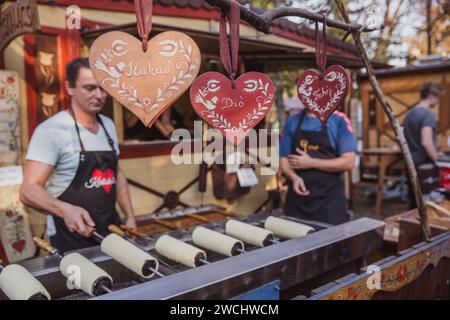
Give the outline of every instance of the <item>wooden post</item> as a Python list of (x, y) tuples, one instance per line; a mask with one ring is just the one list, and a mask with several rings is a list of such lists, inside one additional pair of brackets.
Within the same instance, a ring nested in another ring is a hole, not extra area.
[[(430, 238), (431, 234), (427, 218), (427, 210), (422, 195), (417, 174), (410, 151), (406, 142), (403, 130), (392, 108), (383, 93), (376, 78), (375, 73), (360, 38), (360, 31), (350, 31), (360, 54), (368, 74), (368, 78), (376, 97), (379, 101), (385, 112), (394, 131), (405, 161), (407, 166), (407, 171), (411, 182), (418, 208), (421, 226), (423, 234), (426, 239)], [(345, 8), (341, 0), (335, 0), (335, 1), (340, 12), (346, 23), (350, 23), (350, 20)]]

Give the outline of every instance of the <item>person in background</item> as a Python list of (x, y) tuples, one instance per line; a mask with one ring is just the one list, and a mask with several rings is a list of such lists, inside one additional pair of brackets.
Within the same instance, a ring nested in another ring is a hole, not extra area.
[(284, 209), (284, 214), (302, 219), (313, 220), (333, 224), (338, 224), (348, 221), (347, 202), (344, 183), (342, 173), (353, 169), (357, 147), (349, 119), (341, 112), (334, 112), (323, 125), (316, 116), (305, 109), (298, 114), (290, 116), (286, 122), (283, 135), (280, 142), (280, 164), (282, 173), (289, 179), (289, 186)]
[[(436, 140), (436, 133), (437, 129), (435, 112), (430, 111), (438, 105), (443, 92), (441, 85), (430, 82), (423, 84), (420, 90), (420, 100), (407, 114), (404, 120), (404, 134), (420, 179), (421, 179), (427, 170), (429, 177), (433, 178), (437, 181), (438, 177), (438, 173), (434, 164), (435, 164), (438, 158), (438, 152)], [(416, 203), (412, 195), (410, 205), (411, 209), (416, 207)], [(410, 182), (410, 194), (412, 194), (412, 187)], [(428, 190), (423, 190), (426, 194)]]

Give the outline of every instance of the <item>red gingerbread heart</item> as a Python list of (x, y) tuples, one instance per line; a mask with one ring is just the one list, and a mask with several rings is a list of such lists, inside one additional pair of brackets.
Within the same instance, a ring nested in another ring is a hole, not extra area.
[(193, 83), (190, 90), (190, 98), (194, 109), (201, 118), (213, 128), (217, 129), (231, 141), (237, 144), (244, 138), (247, 133), (263, 119), (270, 109), (273, 103), (275, 92), (274, 86), (269, 78), (264, 74), (257, 72), (249, 72), (242, 75), (235, 81), (235, 87), (233, 90), (231, 80), (222, 74), (217, 72), (208, 72), (199, 76)]
[(23, 240), (18, 240), (12, 243), (12, 245), (13, 249), (17, 251), (18, 252), (22, 252), (26, 243), (26, 241), (22, 239)]
[(307, 110), (313, 113), (323, 122), (328, 118), (345, 98), (349, 85), (349, 78), (347, 73), (344, 68), (338, 65), (333, 65), (326, 69), (322, 78), (319, 71), (315, 69), (307, 69), (298, 79), (297, 84), (298, 94), (301, 101), (303, 103)]
[(85, 187), (89, 189), (94, 188), (98, 188), (102, 187), (107, 193), (110, 193), (112, 185), (116, 183), (115, 174), (113, 170), (112, 169), (108, 169), (104, 171), (98, 170), (100, 169), (95, 169), (92, 173), (91, 177), (89, 181), (85, 183)]

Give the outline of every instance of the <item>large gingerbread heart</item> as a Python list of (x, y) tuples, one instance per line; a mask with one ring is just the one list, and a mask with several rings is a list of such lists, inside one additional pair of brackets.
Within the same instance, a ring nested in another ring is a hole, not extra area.
[(190, 96), (191, 102), (195, 110), (200, 117), (213, 128), (217, 129), (234, 143), (238, 144), (247, 133), (262, 120), (272, 106), (275, 93), (275, 89), (270, 79), (264, 74), (257, 72), (249, 72), (242, 75), (235, 81), (235, 87), (233, 90), (231, 80), (220, 73), (216, 72), (208, 72), (199, 76), (193, 83), (190, 90)]
[(307, 110), (313, 113), (323, 122), (328, 118), (344, 99), (347, 93), (349, 82), (348, 74), (342, 66), (334, 65), (326, 69), (322, 78), (320, 75), (320, 71), (313, 69), (307, 69), (298, 79), (297, 84), (298, 94), (301, 101), (305, 106)]
[(200, 51), (195, 42), (188, 36), (180, 32), (170, 31), (161, 33), (152, 38), (148, 43), (148, 50), (144, 53), (142, 49), (142, 43), (136, 38), (126, 33), (118, 31), (113, 31), (98, 37), (92, 45), (89, 58), (91, 68), (99, 84), (112, 96), (131, 111), (147, 126), (151, 126), (160, 114), (176, 101), (178, 97), (186, 91), (199, 72), (200, 64)]

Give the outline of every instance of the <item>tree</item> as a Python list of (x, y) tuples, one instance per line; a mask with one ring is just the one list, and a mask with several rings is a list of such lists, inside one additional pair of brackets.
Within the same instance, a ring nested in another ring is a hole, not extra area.
[[(417, 58), (431, 53), (436, 54), (447, 54), (450, 43), (449, 34), (450, 34), (449, 21), (450, 2), (446, 0), (344, 0), (344, 4), (348, 9), (348, 13), (352, 21), (373, 26), (381, 26), (380, 30), (360, 35), (371, 59), (394, 64)], [(280, 0), (276, 1), (260, 0), (243, 0), (242, 3), (246, 3), (258, 8), (270, 9), (282, 5), (299, 7), (318, 12), (328, 7), (328, 17), (343, 21), (334, 1), (330, 0)], [(330, 28), (329, 33), (343, 38), (345, 31)], [(307, 27), (314, 27), (301, 18), (294, 19), (293, 20)]]
[(281, 6), (291, 6), (295, 0), (240, 0), (239, 2), (243, 4), (250, 4), (252, 7), (265, 9), (268, 10)]
[(415, 28), (417, 33), (413, 36), (407, 37), (405, 41), (411, 49), (407, 57), (409, 61), (431, 54), (442, 55), (448, 55), (450, 46), (450, 19), (450, 2), (442, 0), (428, 0), (416, 3), (416, 11), (419, 12), (422, 19)]

